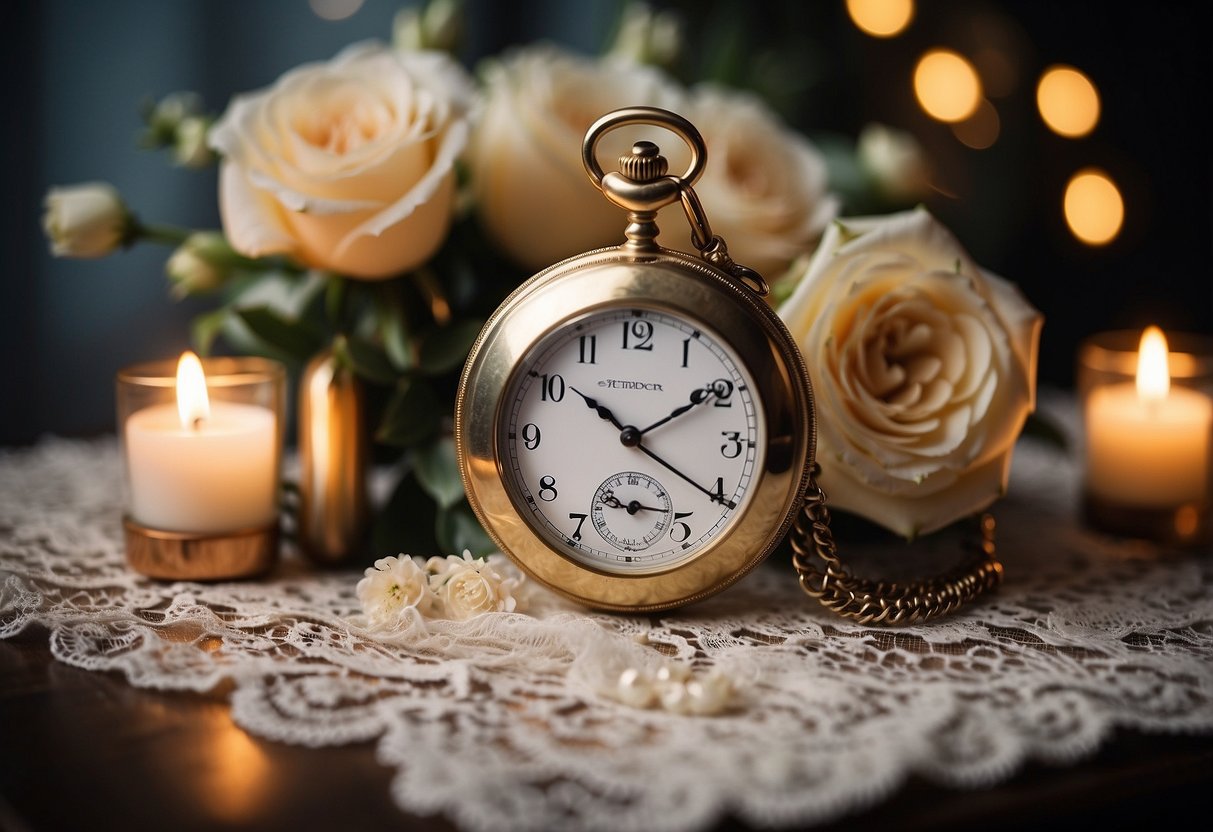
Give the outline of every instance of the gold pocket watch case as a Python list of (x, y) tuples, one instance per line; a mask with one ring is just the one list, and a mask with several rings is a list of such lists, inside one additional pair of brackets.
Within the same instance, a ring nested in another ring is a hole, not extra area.
[[(726, 588), (764, 559), (786, 534), (803, 502), (814, 454), (814, 409), (808, 373), (794, 341), (763, 297), (767, 286), (760, 276), (730, 260), (724, 241), (714, 235), (692, 187), (707, 162), (702, 137), (688, 121), (668, 111), (637, 107), (611, 112), (591, 126), (582, 151), (590, 181), (627, 213), (626, 242), (561, 261), (530, 278), (508, 297), (487, 322), (465, 365), (456, 406), (456, 442), (466, 492), (479, 520), (498, 545), (532, 578), (560, 593), (592, 607), (624, 611), (658, 610), (690, 603)], [(666, 127), (691, 148), (692, 162), (682, 176), (670, 176), (655, 144), (639, 141), (614, 172), (603, 174), (594, 152), (606, 132), (637, 123)], [(660, 207), (677, 202), (686, 209), (699, 257), (659, 246), (655, 218)]]

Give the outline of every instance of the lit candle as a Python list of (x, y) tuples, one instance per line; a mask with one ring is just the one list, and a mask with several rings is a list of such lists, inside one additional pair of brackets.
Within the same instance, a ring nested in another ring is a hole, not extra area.
[(1198, 507), (1207, 505), (1210, 485), (1210, 445), (1213, 434), (1213, 399), (1195, 390), (1170, 385), (1167, 343), (1160, 329), (1151, 326), (1143, 334), (1138, 352), (1136, 383), (1118, 383), (1092, 389), (1088, 397), (1085, 415), (1087, 446), (1086, 486), (1089, 496), (1129, 508), (1172, 510), (1186, 506)]
[(130, 488), (130, 515), (136, 522), (155, 529), (196, 533), (223, 533), (258, 527), (277, 522), (277, 438), (275, 413), (265, 406), (225, 401), (210, 401), (202, 365), (193, 353), (184, 353), (177, 367), (176, 403), (157, 404), (138, 410), (126, 419), (124, 431)]

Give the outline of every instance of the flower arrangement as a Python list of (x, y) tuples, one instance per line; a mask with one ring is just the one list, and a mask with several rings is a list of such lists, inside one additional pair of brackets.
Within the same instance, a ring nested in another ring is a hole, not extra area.
[[(635, 4), (626, 6), (615, 39), (600, 56), (579, 55), (549, 44), (524, 45), (487, 61), (474, 77), (450, 55), (461, 9), (449, 0), (400, 15), (391, 44), (355, 43), (330, 60), (293, 68), (265, 89), (236, 96), (218, 117), (205, 112), (194, 94), (171, 95), (145, 111), (145, 145), (171, 149), (176, 163), (193, 168), (218, 163), (221, 230), (181, 230), (145, 224), (110, 185), (96, 183), (50, 190), (43, 223), (56, 256), (97, 257), (136, 243), (169, 244), (166, 272), (174, 297), (206, 296), (216, 303), (194, 323), (192, 338), (202, 354), (218, 347), (270, 355), (297, 367), (328, 348), (366, 384), (377, 459), (410, 461), (376, 519), (374, 551), (466, 551), (465, 557), (423, 564), (409, 558), (379, 560), (358, 588), (372, 619), (408, 608), (460, 617), (469, 610), (514, 608), (508, 581), (474, 557), (495, 549), (463, 499), (451, 434), (451, 415), (459, 370), (486, 316), (526, 275), (566, 257), (620, 241), (622, 216), (585, 181), (580, 142), (591, 121), (617, 107), (644, 103), (677, 111), (701, 127), (712, 163), (696, 187), (736, 260), (762, 272), (775, 287), (773, 299), (804, 351), (816, 390), (824, 486), (837, 504), (906, 536), (929, 532), (986, 506), (1005, 488), (1010, 450), (1033, 406), (1039, 316), (1009, 283), (982, 270), (925, 209), (838, 220), (841, 205), (906, 209), (924, 196), (929, 167), (912, 138), (888, 127), (870, 125), (844, 159), (793, 130), (755, 92), (719, 85), (683, 83), (661, 67), (679, 47), (677, 20)], [(672, 140), (662, 145), (676, 169), (686, 148)], [(634, 138), (623, 129), (609, 139), (625, 148)], [(662, 227), (678, 229), (685, 220), (671, 212)]]

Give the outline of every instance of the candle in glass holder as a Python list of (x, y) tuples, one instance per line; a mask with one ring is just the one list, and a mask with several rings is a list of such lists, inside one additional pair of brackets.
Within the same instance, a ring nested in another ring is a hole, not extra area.
[[(1105, 363), (1102, 374), (1092, 378), (1092, 366), (1083, 380), (1086, 446), (1085, 501), (1087, 517), (1096, 526), (1111, 531), (1177, 542), (1201, 541), (1208, 534), (1211, 486), (1211, 454), (1213, 450), (1213, 398), (1205, 391), (1171, 383), (1171, 363), (1190, 365), (1197, 360), (1189, 355), (1170, 356), (1164, 334), (1156, 327), (1149, 327), (1141, 337), (1132, 378), (1124, 375), (1123, 357), (1119, 369)], [(1107, 344), (1090, 343), (1083, 355), (1088, 364)]]
[(209, 579), (242, 576), (267, 569), (276, 552), (283, 373), (281, 365), (261, 359), (212, 359), (208, 375), (196, 355), (185, 353), (171, 376), (164, 365), (146, 365), (126, 370), (119, 377), (119, 420), (124, 446), (129, 497), (126, 521), (128, 560), (135, 569), (155, 577)]

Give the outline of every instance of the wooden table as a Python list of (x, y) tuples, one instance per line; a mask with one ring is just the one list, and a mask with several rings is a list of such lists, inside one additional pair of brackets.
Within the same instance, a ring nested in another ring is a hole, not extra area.
[[(52, 659), (43, 631), (0, 643), (0, 828), (14, 832), (81, 829), (248, 830), (449, 830), (455, 827), (443, 819), (403, 815), (389, 799), (390, 770), (377, 764), (370, 744), (318, 749), (286, 745), (250, 736), (232, 723), (222, 691), (209, 696), (156, 692), (132, 687), (119, 677), (72, 668)], [(822, 830), (1098, 829), (1157, 828), (1186, 821), (1200, 827), (1213, 809), (1213, 737), (1163, 736), (1121, 731), (1091, 758), (1070, 766), (1031, 765), (998, 786), (975, 791), (954, 790), (914, 778), (890, 799), (865, 812), (816, 828)], [(738, 823), (726, 821), (718, 829), (738, 829)]]

